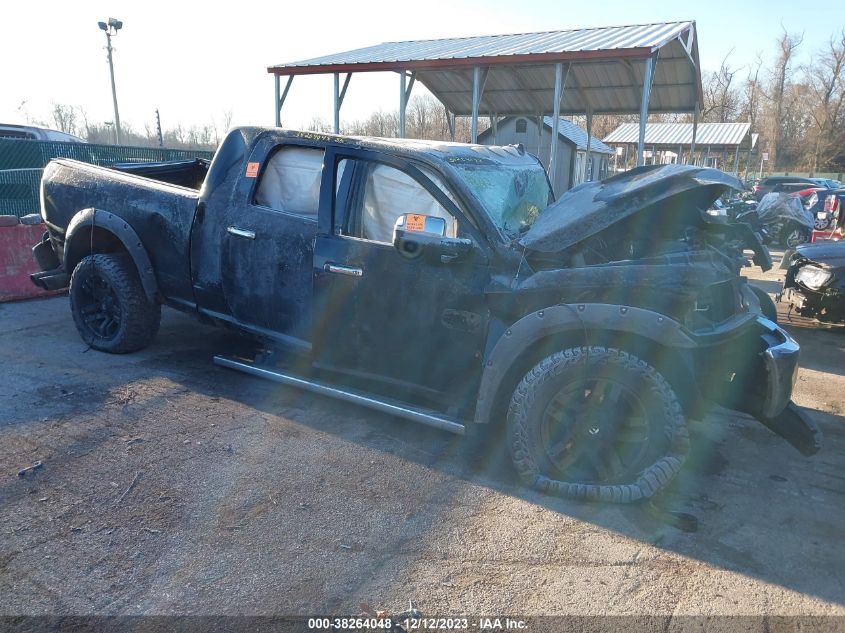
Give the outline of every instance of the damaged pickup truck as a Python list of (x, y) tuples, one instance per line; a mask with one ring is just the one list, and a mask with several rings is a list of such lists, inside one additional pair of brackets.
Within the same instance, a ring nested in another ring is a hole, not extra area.
[(480, 451), (490, 437), (506, 437), (518, 475), (530, 486), (569, 498), (629, 502), (650, 497), (676, 476), (690, 448), (686, 418), (702, 416), (712, 402), (749, 413), (808, 455), (819, 449), (819, 432), (790, 400), (798, 362), (799, 346), (763, 313), (774, 313), (767, 295), (754, 291), (739, 274), (750, 253), (757, 266), (771, 267), (768, 253), (748, 226), (708, 216), (705, 211), (722, 193), (742, 187), (738, 180), (717, 170), (675, 165), (639, 168), (600, 182), (586, 183), (555, 200), (542, 166), (520, 146), (494, 147), (419, 141), (353, 138), (274, 129), (242, 128), (231, 131), (208, 168), (202, 162), (107, 169), (63, 159), (49, 163), (42, 182), (42, 214), (49, 230), (34, 251), (43, 269), (32, 281), (47, 289), (69, 286), (71, 312), (83, 340), (95, 349), (122, 354), (147, 346), (158, 332), (161, 304), (252, 334), (267, 351), (253, 358), (215, 356), (218, 364), (468, 436), (462, 442), (471, 451)]

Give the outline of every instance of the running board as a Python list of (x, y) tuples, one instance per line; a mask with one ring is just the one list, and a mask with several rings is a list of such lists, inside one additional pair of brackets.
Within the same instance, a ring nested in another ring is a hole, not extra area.
[(431, 411), (402, 406), (349, 391), (343, 390), (317, 382), (308, 380), (255, 365), (251, 363), (216, 354), (213, 359), (214, 364), (253, 375), (286, 385), (302, 389), (386, 413), (422, 424), (461, 435), (465, 434), (465, 426), (459, 422), (439, 415)]

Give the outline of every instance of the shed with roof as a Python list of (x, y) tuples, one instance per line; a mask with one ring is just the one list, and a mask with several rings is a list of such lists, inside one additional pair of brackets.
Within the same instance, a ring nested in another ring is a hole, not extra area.
[[(614, 150), (598, 139), (588, 135), (587, 131), (571, 121), (561, 118), (558, 123), (557, 150), (557, 161), (554, 172), (549, 174), (556, 196), (585, 181), (601, 179), (607, 175)], [(537, 156), (547, 171), (553, 136), (554, 120), (550, 117), (525, 117), (512, 116), (497, 120), (495, 125), (478, 135), (478, 143), (499, 145), (522, 144), (527, 151)], [(588, 142), (590, 150), (588, 159)]]

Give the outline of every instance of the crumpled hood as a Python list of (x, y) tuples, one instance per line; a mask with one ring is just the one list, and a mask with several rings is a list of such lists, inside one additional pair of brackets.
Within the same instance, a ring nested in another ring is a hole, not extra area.
[(710, 207), (717, 198), (730, 189), (741, 191), (745, 188), (737, 178), (716, 169), (682, 165), (664, 165), (639, 167), (602, 181), (585, 183), (570, 190), (554, 203), (543, 210), (530, 229), (519, 239), (519, 244), (531, 250), (547, 253), (558, 252), (582, 241), (635, 214), (645, 214), (644, 222), (657, 222), (661, 214), (688, 214), (692, 211), (697, 214)]
[[(836, 268), (845, 267), (845, 242), (820, 242), (813, 244), (805, 244), (796, 248), (796, 255), (831, 268)], [(794, 262), (795, 256), (792, 257)]]

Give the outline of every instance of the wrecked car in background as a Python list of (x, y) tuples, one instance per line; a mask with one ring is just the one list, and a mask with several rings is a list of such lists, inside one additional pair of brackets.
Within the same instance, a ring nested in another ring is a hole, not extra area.
[(786, 274), (780, 299), (784, 301), (800, 315), (816, 319), (821, 322), (834, 323), (845, 322), (845, 241), (831, 241), (799, 246), (793, 254)]
[[(629, 502), (652, 496), (678, 473), (690, 448), (686, 418), (701, 416), (713, 402), (750, 413), (808, 455), (819, 449), (817, 429), (790, 400), (798, 362), (799, 346), (762, 312), (766, 294), (755, 292), (739, 274), (749, 248), (757, 265), (771, 267), (770, 255), (749, 226), (704, 213), (717, 197), (742, 184), (719, 170), (674, 165), (639, 168), (604, 181), (583, 184), (555, 201), (542, 165), (520, 146), (496, 147), (404, 140), (352, 138), (272, 129), (242, 128), (231, 131), (218, 151), (199, 190), (66, 160), (51, 161), (42, 180), (42, 214), (50, 231), (35, 249), (44, 270), (32, 279), (44, 288), (69, 286), (72, 316), (85, 343), (104, 352), (130, 352), (150, 344), (158, 328), (161, 303), (253, 335), (265, 349), (253, 358), (215, 356), (217, 364), (365, 406), (467, 436), (462, 445), (471, 453), (481, 451), (502, 425), (517, 472), (528, 485), (570, 498)], [(179, 173), (159, 169), (160, 176), (174, 183)]]

